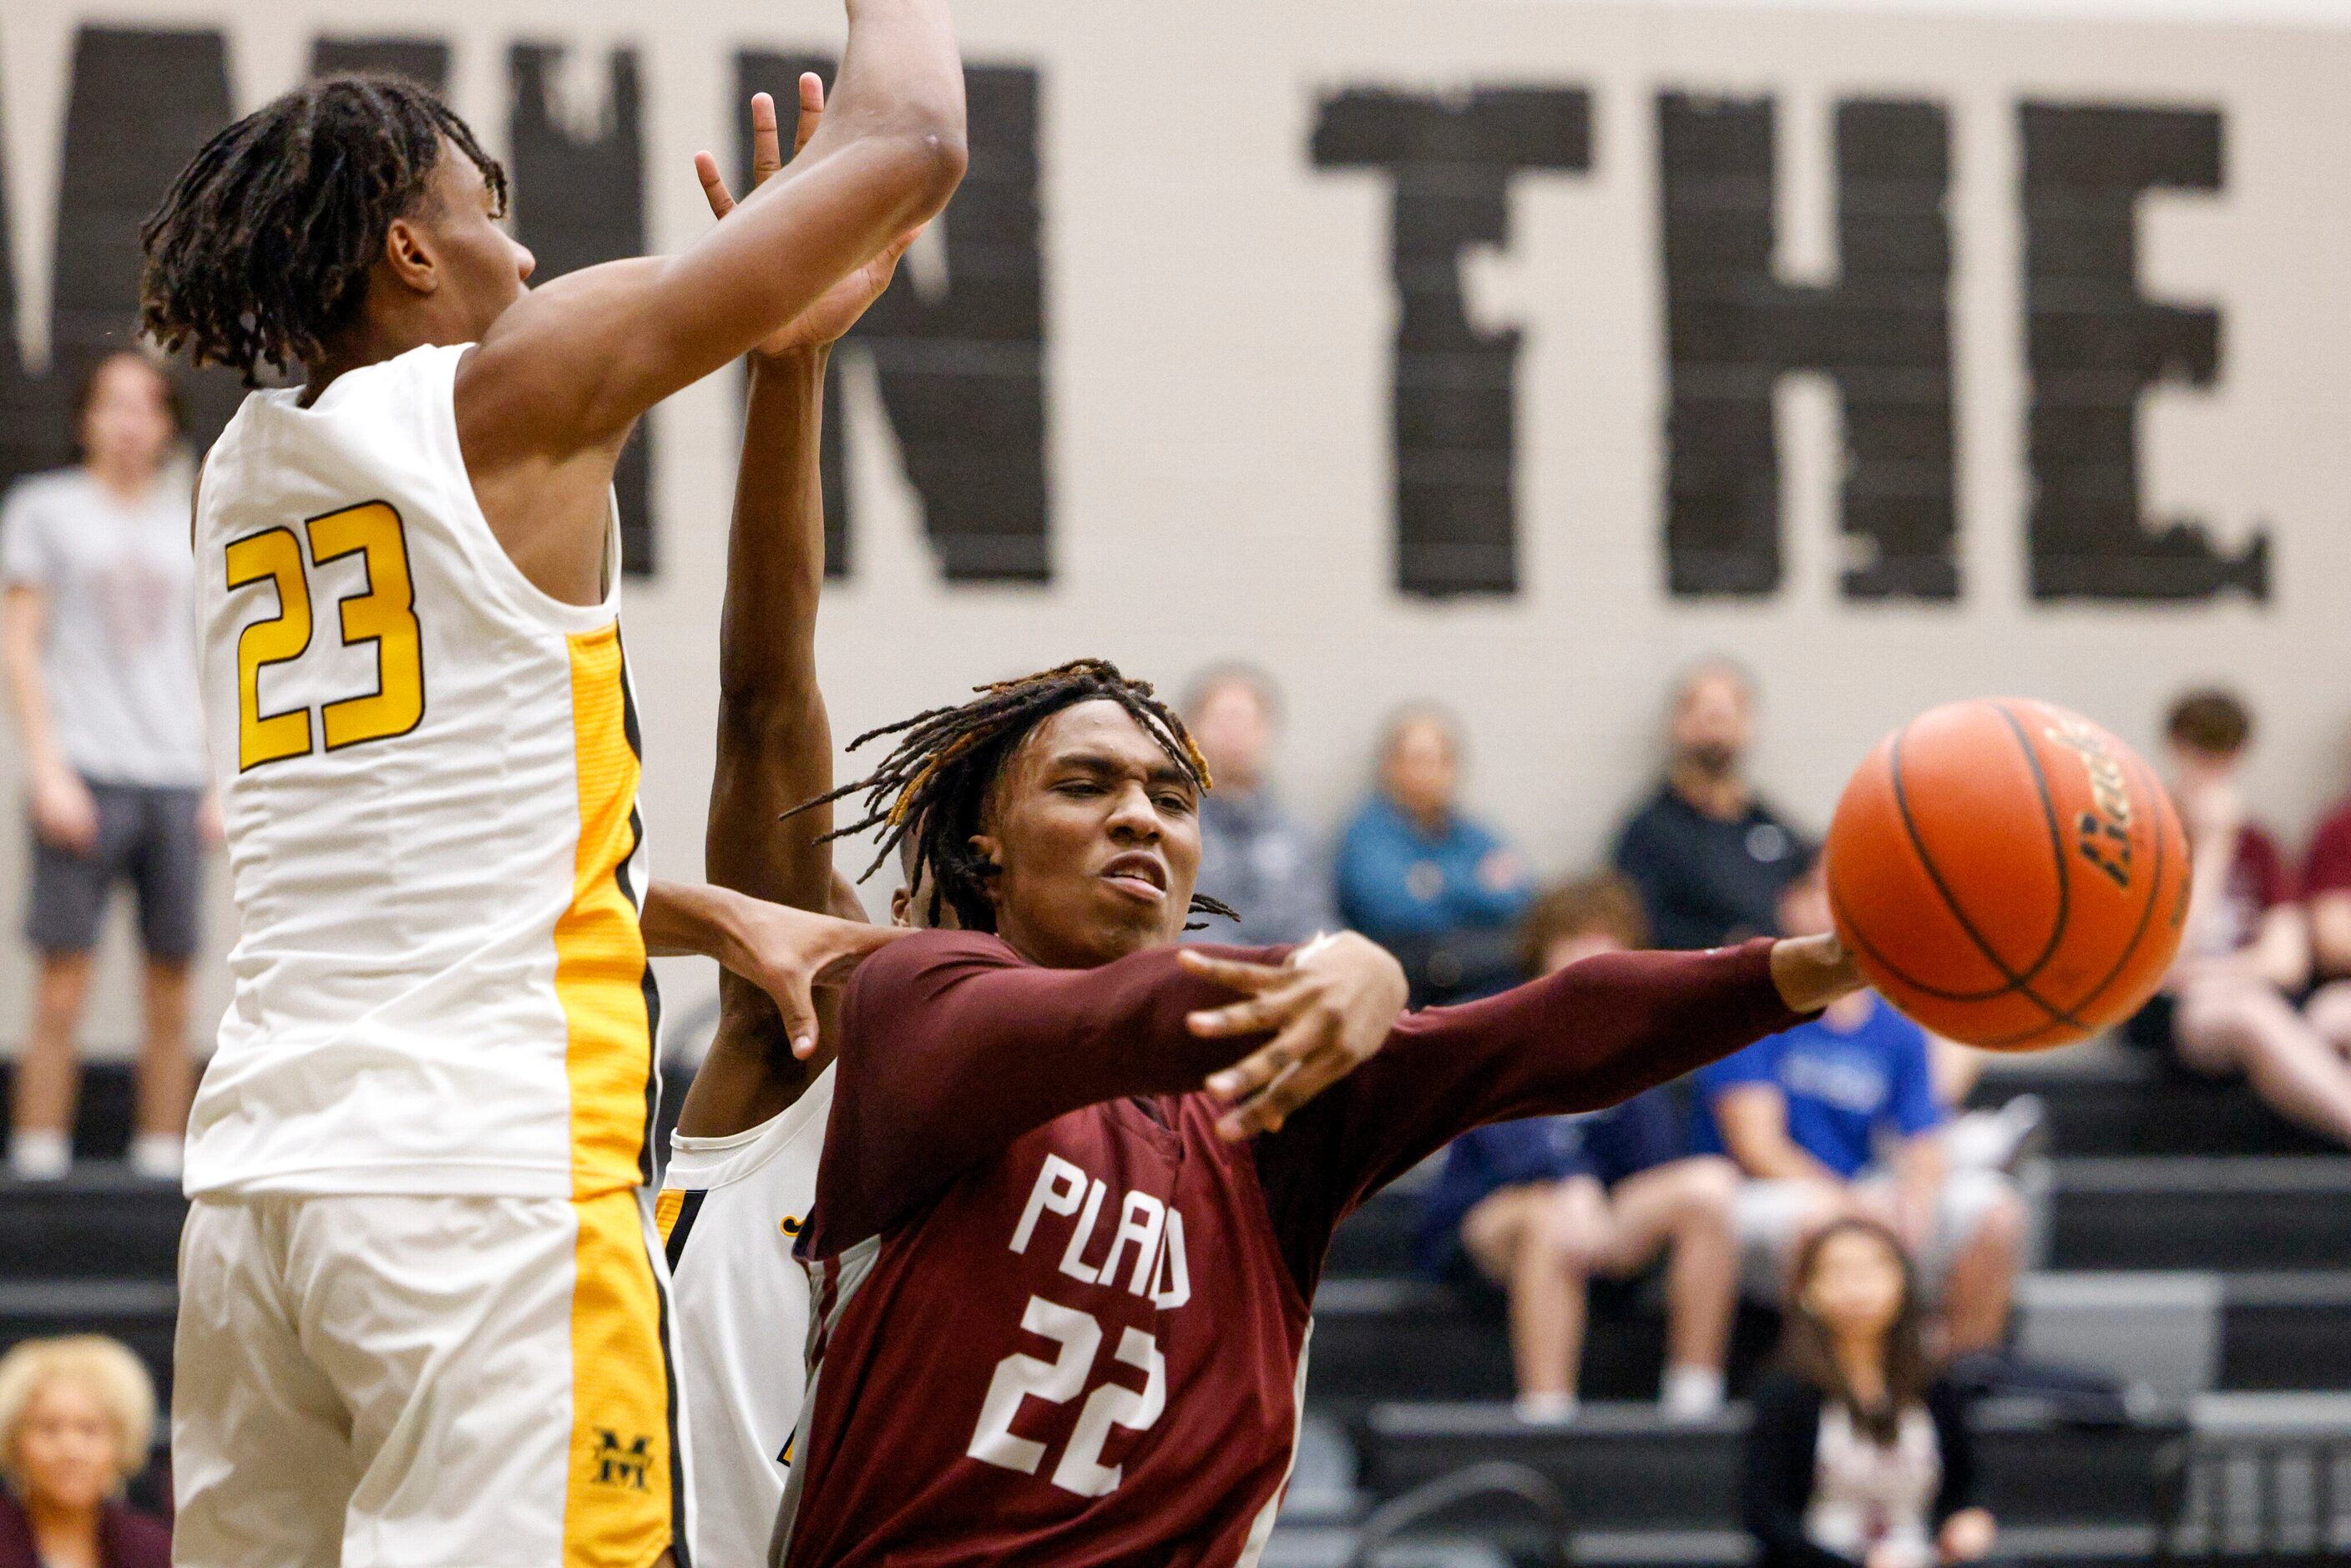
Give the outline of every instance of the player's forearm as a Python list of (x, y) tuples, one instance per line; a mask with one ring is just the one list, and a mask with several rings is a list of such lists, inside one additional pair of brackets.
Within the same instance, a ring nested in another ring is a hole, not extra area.
[(1774, 944), (1760, 939), (1735, 948), (1707, 952), (1647, 952), (1601, 955), (1494, 998), (1414, 1016), (1400, 1031), (1415, 1039), (1414, 1059), (1444, 1065), (1477, 1103), (1462, 1127), (1487, 1120), (1603, 1108), (1707, 1064), (1799, 1021), (1775, 977)]
[(814, 665), (814, 623), (823, 572), (823, 522), (819, 457), (825, 350), (815, 349), (771, 358), (755, 356), (731, 532), (720, 631), (721, 686), (715, 770), (705, 832), (705, 875), (716, 883), (793, 906), (822, 911), (829, 906), (831, 849), (818, 841), (831, 828), (831, 811), (823, 807), (782, 821), (784, 812), (828, 791), (831, 781), (831, 734)]
[(826, 122), (810, 147), (837, 127), (843, 136), (896, 131), (951, 142), (959, 155), (966, 124), (962, 68), (947, 0), (847, 0), (848, 33)]

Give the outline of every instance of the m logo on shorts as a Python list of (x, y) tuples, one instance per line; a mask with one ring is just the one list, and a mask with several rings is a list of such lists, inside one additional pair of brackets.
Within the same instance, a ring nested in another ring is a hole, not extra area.
[(636, 1436), (624, 1447), (619, 1434), (612, 1429), (598, 1427), (595, 1455), (597, 1468), (594, 1479), (597, 1484), (621, 1487), (640, 1491), (647, 1490), (651, 1457), (651, 1438), (644, 1435)]

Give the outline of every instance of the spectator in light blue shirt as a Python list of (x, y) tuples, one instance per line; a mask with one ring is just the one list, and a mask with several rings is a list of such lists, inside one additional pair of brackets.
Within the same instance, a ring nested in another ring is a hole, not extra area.
[[(1693, 1147), (1698, 1153), (1727, 1153), (1749, 1176), (1732, 1209), (1748, 1289), (1761, 1299), (1775, 1301), (1788, 1265), (1804, 1239), (1831, 1219), (1855, 1212), (1890, 1226), (1917, 1258), (1929, 1295), (1939, 1300), (1953, 1354), (1997, 1348), (2004, 1333), (2023, 1228), (2022, 1204), (2010, 1178), (1995, 1169), (1951, 1169), (1943, 1136), (1949, 1111), (1937, 1096), (1928, 1034), (1871, 992), (1862, 991), (1833, 1003), (1821, 1016), (1700, 1070)], [(1831, 925), (1824, 884), (1817, 867), (1790, 886), (1778, 902), (1782, 930), (1790, 936), (1825, 932)]]
[(1461, 746), (1455, 720), (1435, 706), (1415, 706), (1392, 720), (1382, 745), (1378, 791), (1359, 810), (1342, 838), (1335, 866), (1339, 914), (1346, 925), (1389, 947), (1402, 961), (1412, 982), (1414, 1005), (1462, 1000), (1503, 989), (1520, 980), (1513, 926), (1534, 895), (1527, 862), (1495, 833), (1462, 814), (1458, 805)]

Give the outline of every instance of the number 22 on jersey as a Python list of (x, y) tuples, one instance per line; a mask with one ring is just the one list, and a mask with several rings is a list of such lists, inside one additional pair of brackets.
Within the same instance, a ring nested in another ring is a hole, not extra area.
[[(374, 645), (377, 665), (377, 689), (327, 702), (319, 715), (327, 751), (411, 733), (423, 716), (424, 690), (421, 637), (404, 533), (398, 511), (377, 500), (306, 519), (309, 558), (314, 567), (355, 556), (362, 561), (363, 587), (338, 602), (340, 640), (345, 646)], [(261, 671), (294, 661), (309, 650), (313, 632), (312, 601), (302, 544), (292, 528), (280, 526), (243, 537), (225, 547), (226, 586), (232, 591), (269, 581), (276, 587), (277, 614), (247, 624), (238, 637), (239, 770), (308, 754), (316, 748), (311, 712), (308, 706), (266, 714), (260, 710)]]

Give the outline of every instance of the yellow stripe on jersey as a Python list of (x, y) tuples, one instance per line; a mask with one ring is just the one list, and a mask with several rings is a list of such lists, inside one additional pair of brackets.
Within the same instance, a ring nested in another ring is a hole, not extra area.
[(572, 1204), (578, 1225), (572, 1313), (573, 1406), (565, 1509), (562, 1568), (646, 1568), (673, 1543), (675, 1432), (663, 1336), (662, 1304), (639, 1195), (634, 1191), (612, 1191)]
[(644, 985), (648, 967), (638, 910), (622, 885), (622, 868), (637, 846), (635, 808), (641, 763), (628, 736), (624, 668), (617, 624), (569, 638), (580, 816), (573, 898), (555, 926), (556, 987), (567, 1020), (574, 1197), (580, 1198), (643, 1182), (648, 1091), (653, 1071), (652, 1023)]
[(655, 1214), (656, 1226), (663, 1244), (666, 1247), (672, 1236), (686, 1196), (685, 1189), (667, 1188), (659, 1193), (656, 1200)]

